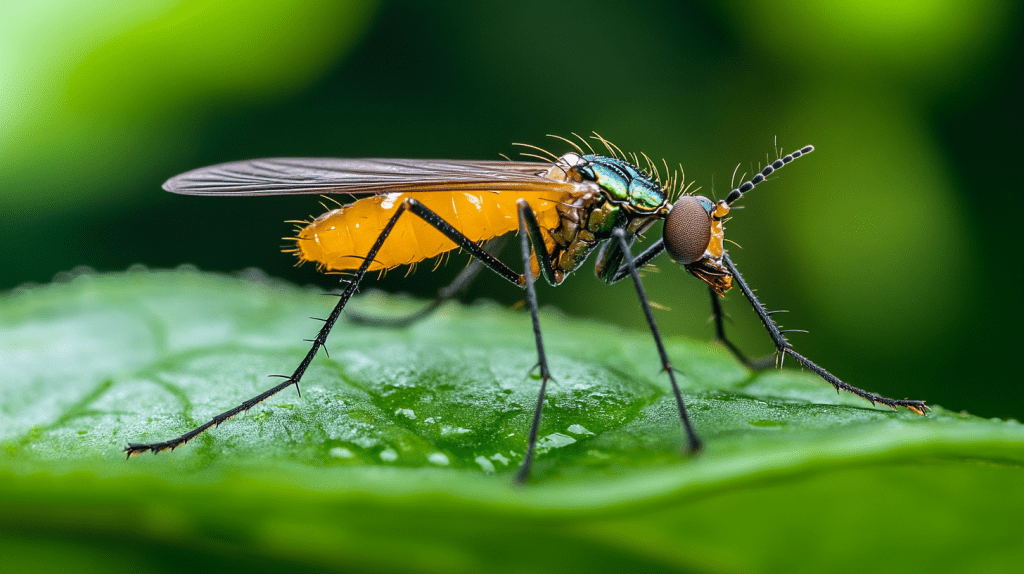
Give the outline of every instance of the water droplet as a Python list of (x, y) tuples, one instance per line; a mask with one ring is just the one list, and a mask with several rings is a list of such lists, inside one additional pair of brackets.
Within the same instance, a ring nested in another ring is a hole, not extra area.
[(581, 425), (577, 424), (573, 424), (567, 428), (567, 432), (569, 432), (578, 435), (592, 435), (594, 434)]
[(544, 451), (556, 448), (560, 448), (577, 442), (575, 438), (559, 433), (553, 433), (544, 437), (538, 441), (537, 445), (538, 451)]
[(484, 473), (489, 474), (495, 474), (495, 467), (486, 457), (482, 456), (477, 456), (474, 460), (481, 466)]
[(364, 436), (349, 436), (348, 440), (358, 446), (365, 449), (371, 448), (377, 445), (378, 441), (376, 438)]
[(353, 458), (355, 455), (349, 449), (341, 447), (334, 447), (329, 450), (329, 455), (334, 458)]

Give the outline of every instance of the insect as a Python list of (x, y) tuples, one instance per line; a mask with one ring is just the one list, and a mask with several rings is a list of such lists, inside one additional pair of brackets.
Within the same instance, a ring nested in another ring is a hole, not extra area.
[[(847, 384), (797, 352), (740, 274), (724, 246), (724, 220), (733, 204), (781, 167), (813, 151), (810, 145), (776, 160), (720, 200), (687, 194), (674, 174), (663, 183), (658, 169), (647, 157), (647, 170), (641, 169), (636, 155), (629, 157), (597, 134), (609, 155), (598, 155), (585, 139), (576, 136), (587, 148), (563, 138), (575, 150), (558, 157), (531, 156), (539, 161), (447, 161), (443, 160), (279, 158), (232, 162), (193, 170), (166, 181), (163, 189), (180, 195), (239, 196), (298, 194), (336, 194), (356, 197), (355, 201), (317, 217), (298, 232), (295, 251), (301, 261), (313, 261), (325, 270), (345, 273), (339, 298), (296, 370), (281, 383), (171, 440), (153, 443), (131, 443), (124, 449), (127, 455), (172, 450), (289, 387), (296, 387), (367, 272), (411, 265), (461, 247), (475, 259), (433, 303), (416, 314), (396, 320), (372, 321), (401, 325), (422, 318), (465, 287), (484, 266), (526, 291), (537, 349), (540, 385), (524, 458), (515, 480), (527, 481), (534, 455), (549, 373), (538, 316), (534, 282), (539, 276), (552, 285), (559, 285), (596, 251), (596, 275), (609, 284), (631, 277), (670, 383), (690, 452), (698, 452), (703, 446), (694, 429), (637, 271), (663, 252), (708, 286), (718, 339), (743, 363), (754, 366), (726, 337), (719, 298), (736, 285), (751, 304), (774, 343), (778, 358), (788, 355), (838, 389), (893, 408), (904, 407), (923, 416), (928, 408), (923, 401), (891, 399)], [(498, 251), (496, 241), (517, 232), (524, 271), (520, 274), (492, 254)], [(634, 257), (631, 242), (658, 221), (663, 221), (662, 238)], [(368, 318), (356, 316), (358, 322), (372, 322)]]

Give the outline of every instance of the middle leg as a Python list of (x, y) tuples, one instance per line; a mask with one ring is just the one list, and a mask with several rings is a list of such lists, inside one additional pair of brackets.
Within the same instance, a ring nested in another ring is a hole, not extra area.
[(623, 230), (616, 229), (612, 240), (617, 242), (622, 254), (627, 273), (631, 276), (648, 323), (657, 347), (664, 371), (668, 374), (683, 426), (687, 436), (689, 453), (698, 453), (702, 448), (702, 443), (695, 433), (686, 408), (682, 395), (675, 377), (675, 370), (671, 365), (638, 272)]
[(538, 432), (541, 419), (547, 384), (551, 377), (546, 358), (539, 322), (538, 306), (534, 283), (535, 279), (532, 275), (532, 267), (530, 242), (532, 238), (542, 273), (548, 276), (552, 276), (551, 264), (542, 241), (540, 228), (532, 209), (525, 200), (520, 199), (517, 203), (519, 218), (519, 232), (520, 246), (524, 268), (525, 288), (530, 309), (534, 335), (538, 356), (538, 366), (540, 370), (541, 384), (528, 437), (527, 449), (522, 463), (515, 477), (515, 482), (522, 485), (528, 480), (535, 453)]
[[(527, 202), (521, 199), (517, 202), (520, 227), (520, 245), (524, 267), (523, 275), (517, 274), (481, 247), (471, 241), (439, 216), (415, 200), (409, 199), (406, 204), (410, 210), (476, 257), (485, 266), (526, 290), (538, 354), (538, 363), (542, 380), (529, 434), (526, 454), (515, 479), (516, 483), (525, 483), (529, 476), (535, 452), (547, 383), (551, 378), (539, 324), (538, 307), (532, 272), (532, 255), (536, 256), (541, 274), (548, 279), (556, 275), (552, 262), (543, 242), (543, 234), (535, 215)], [(532, 241), (534, 250), (529, 247)]]

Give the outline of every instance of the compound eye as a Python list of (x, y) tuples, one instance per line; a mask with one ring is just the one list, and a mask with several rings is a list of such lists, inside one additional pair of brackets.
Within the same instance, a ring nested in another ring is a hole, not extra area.
[(672, 258), (679, 264), (689, 264), (700, 260), (709, 246), (711, 238), (711, 218), (706, 209), (696, 197), (684, 196), (675, 203), (665, 222), (663, 236), (666, 249)]

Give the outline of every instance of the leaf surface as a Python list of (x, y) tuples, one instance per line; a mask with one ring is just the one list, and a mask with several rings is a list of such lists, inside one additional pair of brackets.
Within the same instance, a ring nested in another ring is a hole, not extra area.
[[(529, 374), (536, 361), (528, 313), (488, 305), (447, 306), (431, 318), (403, 330), (369, 329), (341, 321), (303, 379), (301, 397), (290, 389), (173, 452), (123, 459), (124, 444), (170, 439), (275, 384), (267, 375), (291, 373), (319, 326), (306, 317), (326, 314), (333, 301), (320, 293), (250, 276), (247, 280), (195, 272), (136, 272), (112, 275), (82, 275), (67, 283), (16, 291), (0, 299), (0, 442), (1, 551), (40, 568), (90, 563), (117, 570), (125, 548), (145, 567), (156, 570), (205, 569), (453, 572), (618, 570), (740, 572), (950, 569), (995, 570), (1022, 559), (1019, 537), (1001, 523), (1024, 512), (1024, 427), (1013, 421), (985, 420), (937, 407), (926, 417), (874, 407), (798, 370), (750, 373), (718, 345), (668, 337), (666, 344), (706, 451), (696, 457), (680, 456), (685, 438), (650, 336), (544, 311), (540, 317), (555, 379), (546, 402), (534, 479), (525, 489), (510, 484), (522, 456), (539, 382)], [(351, 303), (364, 313), (402, 314), (423, 304), (369, 292)]]

